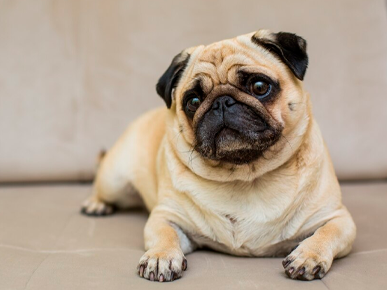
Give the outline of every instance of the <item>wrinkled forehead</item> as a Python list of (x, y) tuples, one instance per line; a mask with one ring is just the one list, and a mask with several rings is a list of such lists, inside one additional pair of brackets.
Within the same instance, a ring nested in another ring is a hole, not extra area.
[(210, 92), (216, 85), (229, 84), (234, 84), (239, 71), (243, 71), (249, 73), (262, 73), (274, 79), (278, 79), (280, 72), (277, 66), (279, 62), (275, 57), (262, 47), (258, 46), (251, 41), (252, 34), (247, 34), (232, 39), (228, 39), (205, 46), (201, 46), (195, 47), (191, 53), (191, 59), (185, 75), (187, 79), (183, 82), (185, 88), (192, 86), (199, 81), (205, 91)]

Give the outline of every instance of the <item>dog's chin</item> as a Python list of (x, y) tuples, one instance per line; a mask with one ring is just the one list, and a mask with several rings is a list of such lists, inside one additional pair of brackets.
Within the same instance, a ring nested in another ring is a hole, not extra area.
[(232, 163), (232, 164), (239, 165), (248, 164), (253, 162), (257, 160), (262, 156), (262, 152), (257, 150), (251, 149), (240, 149), (236, 150), (228, 151), (227, 154), (226, 154), (221, 157), (210, 158), (223, 162)]
[(212, 160), (230, 163), (238, 165), (248, 164), (255, 161), (261, 157), (267, 146), (262, 146), (262, 143), (258, 147), (256, 140), (254, 142), (239, 132), (230, 128), (223, 128), (215, 135), (211, 143), (212, 143), (211, 150), (205, 147), (199, 146), (195, 148), (204, 158)]
[(216, 135), (214, 145), (215, 150), (212, 159), (235, 164), (239, 165), (243, 164), (247, 164), (256, 160), (262, 155), (262, 152), (254, 146), (248, 142), (244, 141), (240, 133), (236, 131), (229, 128), (224, 128)]

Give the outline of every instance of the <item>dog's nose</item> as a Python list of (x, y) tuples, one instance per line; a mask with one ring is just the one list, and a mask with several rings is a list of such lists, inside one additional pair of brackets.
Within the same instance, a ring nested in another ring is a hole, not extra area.
[(224, 108), (228, 108), (236, 104), (236, 100), (230, 96), (220, 96), (222, 97), (218, 97), (213, 104), (212, 107), (213, 110), (219, 110)]

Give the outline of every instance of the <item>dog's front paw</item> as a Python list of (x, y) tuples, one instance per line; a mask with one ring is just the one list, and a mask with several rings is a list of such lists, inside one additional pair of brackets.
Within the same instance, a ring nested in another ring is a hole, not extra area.
[(282, 262), (286, 274), (292, 279), (307, 280), (319, 279), (323, 278), (332, 265), (333, 258), (328, 254), (316, 245), (315, 246), (301, 243), (298, 247), (289, 254)]
[(187, 261), (180, 249), (167, 250), (161, 249), (150, 249), (142, 256), (137, 267), (138, 274), (142, 277), (149, 280), (162, 282), (167, 281), (172, 281), (181, 277), (183, 273), (187, 268)]

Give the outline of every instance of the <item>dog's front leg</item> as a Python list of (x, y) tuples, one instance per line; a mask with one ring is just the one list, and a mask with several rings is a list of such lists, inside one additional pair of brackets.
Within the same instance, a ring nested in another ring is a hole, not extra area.
[(187, 261), (184, 255), (193, 251), (193, 244), (178, 226), (172, 223), (168, 219), (168, 213), (161, 211), (156, 207), (152, 212), (145, 227), (144, 234), (146, 252), (141, 258), (137, 268), (139, 276), (152, 281), (172, 281), (181, 277), (183, 273), (187, 268)]
[(283, 260), (283, 264), (286, 273), (291, 279), (310, 280), (317, 278), (321, 278), (325, 275), (332, 265), (333, 259), (345, 256), (350, 252), (356, 233), (356, 228), (351, 216), (345, 207), (344, 207), (338, 211), (338, 215), (334, 218), (330, 220), (321, 227), (310, 237), (301, 242), (298, 247), (294, 250)]

